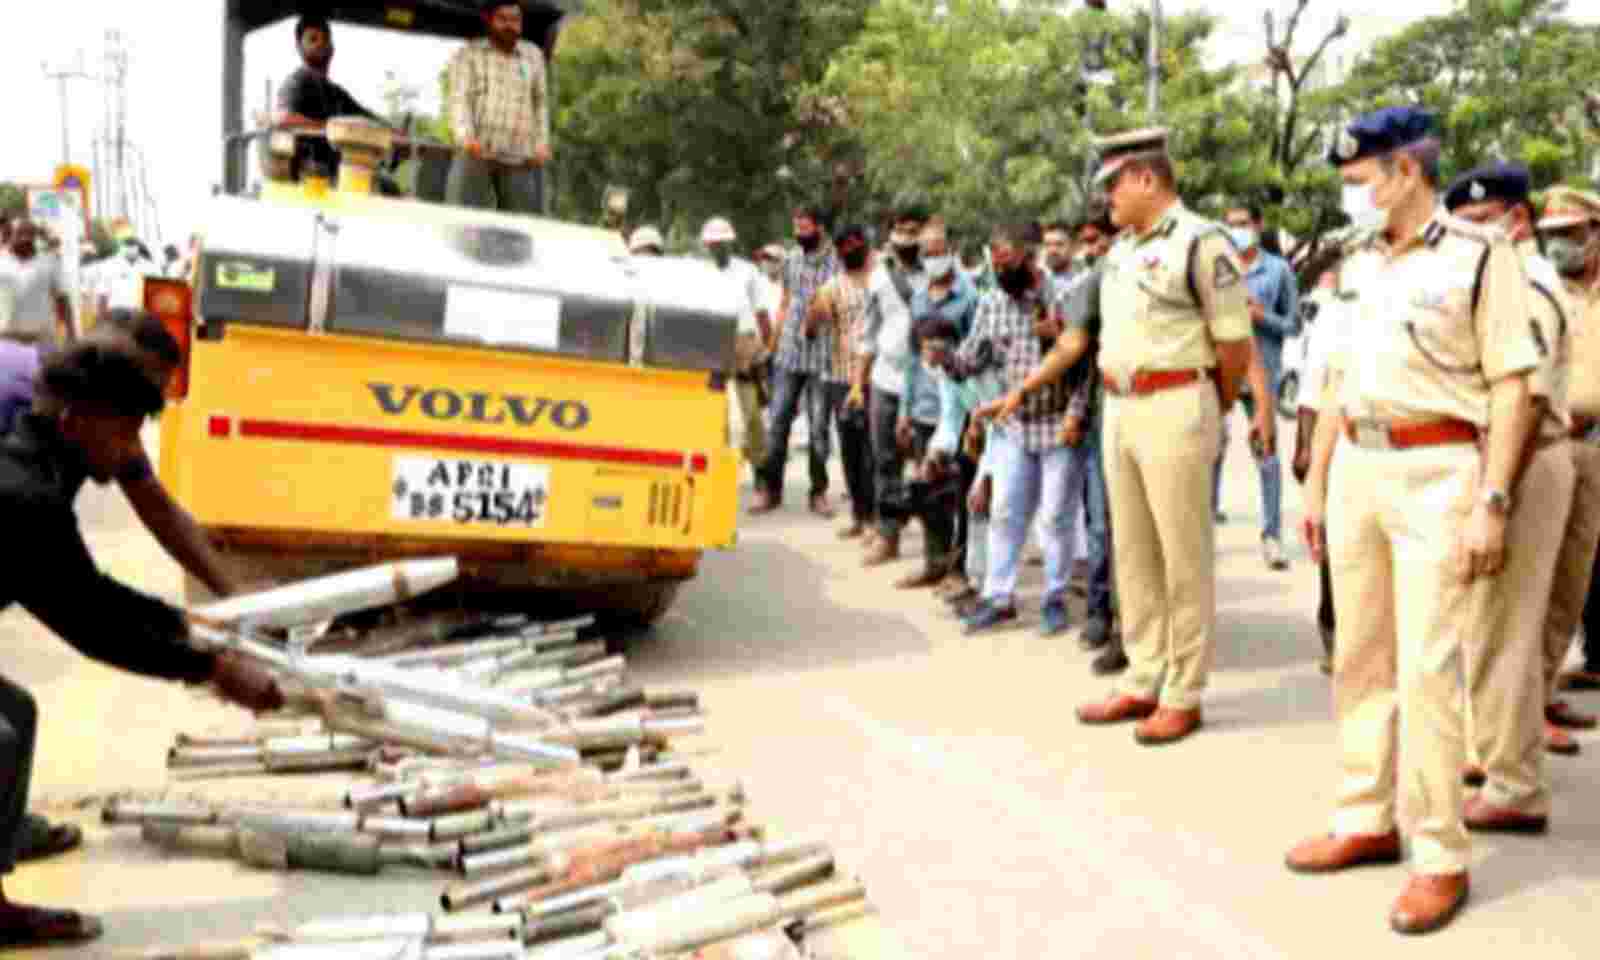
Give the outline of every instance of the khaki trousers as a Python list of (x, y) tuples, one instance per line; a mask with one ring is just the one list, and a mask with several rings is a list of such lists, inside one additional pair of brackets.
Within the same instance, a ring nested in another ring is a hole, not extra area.
[(1543, 737), (1546, 694), (1544, 635), (1558, 553), (1567, 523), (1575, 485), (1575, 471), (1567, 444), (1556, 444), (1539, 451), (1530, 461), (1513, 494), (1516, 508), (1507, 525), (1505, 568), (1496, 578), (1490, 609), (1467, 644), (1467, 675), (1470, 709), (1468, 714), (1472, 757), (1485, 770), (1487, 781), (1481, 797), (1488, 803), (1534, 815), (1549, 814), (1549, 794), (1543, 779)]
[(1470, 845), (1461, 817), (1466, 752), (1461, 651), (1487, 610), (1494, 582), (1483, 578), (1463, 585), (1454, 573), (1453, 558), (1458, 532), (1468, 515), (1480, 459), (1473, 445), (1451, 445), (1399, 451), (1368, 450), (1341, 439), (1332, 463), (1326, 523), (1336, 614), (1334, 703), (1339, 732), (1341, 776), (1332, 827), (1335, 835), (1386, 833), (1396, 827), (1397, 794), (1418, 817), (1413, 836), (1413, 870), (1420, 874), (1454, 873), (1467, 868)]
[(1554, 700), (1558, 675), (1574, 636), (1581, 623), (1600, 540), (1600, 448), (1586, 443), (1573, 442), (1565, 445), (1573, 460), (1575, 479), (1570, 512), (1555, 564), (1554, 578), (1544, 632), (1544, 677), (1546, 702)]
[(1114, 559), (1115, 590), (1121, 604), (1125, 648), (1130, 664), (1121, 684), (1121, 693), (1159, 702), (1171, 709), (1197, 709), (1214, 659), (1215, 601), (1215, 531), (1211, 503), (1211, 473), (1220, 443), (1220, 410), (1215, 388), (1207, 381), (1142, 396), (1107, 396), (1103, 429), (1103, 462), (1116, 548)]
[(755, 470), (765, 461), (767, 451), (765, 423), (756, 382), (735, 378), (731, 383), (739, 408), (744, 425), (744, 432), (741, 448), (745, 461)]

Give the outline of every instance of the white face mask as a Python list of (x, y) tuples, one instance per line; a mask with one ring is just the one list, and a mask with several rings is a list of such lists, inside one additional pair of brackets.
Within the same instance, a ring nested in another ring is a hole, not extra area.
[(956, 257), (949, 255), (937, 257), (925, 258), (924, 262), (929, 276), (934, 279), (941, 279), (952, 274), (956, 265)]
[(1256, 246), (1258, 239), (1255, 230), (1250, 227), (1234, 227), (1229, 230), (1232, 241), (1241, 252), (1252, 249)]
[(1348, 185), (1343, 186), (1341, 209), (1358, 230), (1367, 231), (1380, 230), (1387, 226), (1389, 212), (1378, 206), (1375, 200), (1376, 184)]

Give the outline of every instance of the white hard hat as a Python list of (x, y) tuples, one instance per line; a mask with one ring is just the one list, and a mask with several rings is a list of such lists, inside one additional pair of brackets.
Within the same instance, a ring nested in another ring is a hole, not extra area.
[(736, 240), (735, 230), (729, 221), (720, 217), (714, 217), (706, 222), (702, 231), (701, 242), (707, 245), (720, 242), (732, 242)]
[(630, 253), (636, 253), (646, 247), (655, 247), (660, 250), (665, 246), (663, 238), (658, 229), (649, 225), (645, 225), (636, 229), (629, 239), (628, 248)]

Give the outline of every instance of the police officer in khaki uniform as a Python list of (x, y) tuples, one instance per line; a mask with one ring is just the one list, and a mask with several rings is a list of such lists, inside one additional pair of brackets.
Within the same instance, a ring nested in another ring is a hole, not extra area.
[[(1547, 747), (1577, 753), (1577, 743), (1568, 736), (1565, 743), (1552, 738), (1558, 727), (1592, 728), (1596, 719), (1576, 712), (1555, 697), (1557, 677), (1584, 613), (1600, 539), (1600, 447), (1590, 439), (1595, 418), (1600, 416), (1600, 370), (1594, 363), (1600, 356), (1600, 283), (1600, 195), (1564, 188), (1551, 190), (1538, 226), (1547, 254), (1561, 278), (1569, 307), (1567, 335), (1562, 344), (1568, 367), (1564, 385), (1569, 409), (1571, 452), (1577, 476), (1571, 511), (1558, 555), (1545, 632), (1546, 721), (1553, 726), (1546, 731)], [(1600, 650), (1600, 636), (1585, 636), (1585, 651)], [(1577, 365), (1579, 350), (1585, 351), (1586, 363)]]
[(1393, 930), (1419, 934), (1446, 926), (1467, 899), (1470, 841), (1462, 820), (1465, 725), (1462, 704), (1463, 647), (1479, 637), (1477, 624), (1490, 613), (1504, 562), (1507, 516), (1535, 415), (1528, 384), (1541, 359), (1529, 327), (1529, 284), (1520, 259), (1505, 232), (1468, 223), (1435, 210), (1439, 145), (1427, 112), (1400, 106), (1360, 117), (1338, 136), (1330, 160), (1342, 172), (1346, 215), (1374, 236), (1344, 264), (1342, 284), (1358, 293), (1350, 338), (1330, 358), (1324, 396), (1334, 398), (1319, 420), (1305, 493), (1305, 533), (1315, 556), (1329, 555), (1337, 615), (1334, 696), (1340, 739), (1340, 780), (1331, 834), (1302, 842), (1287, 855), (1287, 865), (1296, 872), (1319, 873), (1402, 858), (1396, 811), (1400, 795), (1416, 817), (1411, 838), (1412, 878), (1389, 914)]
[(1102, 263), (1100, 367), (1105, 386), (1103, 454), (1112, 526), (1117, 538), (1114, 571), (1130, 665), (1115, 696), (1078, 709), (1080, 722), (1101, 724), (1140, 720), (1135, 736), (1142, 744), (1167, 744), (1187, 737), (1201, 726), (1200, 700), (1213, 660), (1215, 616), (1215, 562), (1209, 479), (1220, 441), (1222, 411), (1231, 407), (1252, 359), (1252, 330), (1242, 266), (1222, 227), (1187, 210), (1180, 201), (1164, 128), (1132, 132), (1100, 142), (1103, 161), (1097, 179), (1107, 190), (1113, 222), (1125, 231)]
[(1567, 303), (1554, 267), (1540, 255), (1535, 244), (1529, 170), (1519, 165), (1496, 164), (1469, 171), (1453, 183), (1443, 196), (1446, 209), (1464, 221), (1504, 230), (1520, 255), (1529, 280), (1530, 332), (1544, 361), (1529, 384), (1540, 422), (1522, 456), (1525, 466), (1511, 499), (1518, 505), (1507, 526), (1505, 567), (1490, 615), (1477, 623), (1478, 633), (1466, 645), (1468, 687), (1471, 701), (1469, 754), (1478, 764), (1468, 782), (1483, 782), (1483, 791), (1467, 803), (1464, 819), (1469, 830), (1534, 833), (1547, 829), (1550, 795), (1543, 775), (1541, 743), (1549, 681), (1545, 676), (1544, 633), (1559, 549), (1568, 520), (1575, 486), (1575, 470), (1567, 439), (1570, 428), (1566, 410)]

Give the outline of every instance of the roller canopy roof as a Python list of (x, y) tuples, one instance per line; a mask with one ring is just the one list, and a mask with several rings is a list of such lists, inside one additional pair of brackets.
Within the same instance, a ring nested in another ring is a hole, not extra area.
[[(373, 2), (342, 2), (338, 0), (227, 0), (226, 11), (229, 24), (244, 33), (304, 14), (321, 14), (336, 22), (399, 30), (404, 32), (455, 38), (475, 38), (483, 35), (480, 0), (377, 0)], [(564, 14), (581, 12), (582, 0), (523, 0), (525, 38), (549, 50), (552, 40), (551, 29)]]

